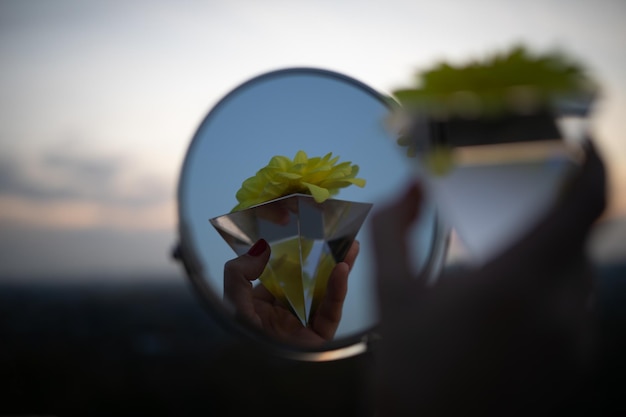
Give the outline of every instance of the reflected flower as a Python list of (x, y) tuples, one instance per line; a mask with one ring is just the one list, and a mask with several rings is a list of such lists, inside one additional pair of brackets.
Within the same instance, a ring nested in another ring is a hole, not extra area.
[(360, 168), (350, 162), (338, 162), (340, 158), (329, 153), (322, 157), (315, 157), (309, 158), (305, 152), (301, 150), (296, 153), (293, 160), (285, 156), (273, 156), (266, 166), (257, 171), (256, 175), (245, 180), (236, 194), (238, 203), (231, 211), (236, 211), (251, 207), (277, 198), (292, 194), (299, 193), (312, 195), (316, 202), (320, 203), (337, 194), (340, 189), (353, 185), (364, 187), (366, 182), (363, 178), (356, 178)]
[(471, 120), (499, 117), (508, 114), (532, 114), (545, 109), (559, 113), (567, 111), (562, 102), (573, 101), (586, 109), (598, 93), (599, 87), (580, 64), (565, 54), (557, 51), (543, 54), (534, 53), (521, 44), (510, 49), (488, 56), (483, 59), (456, 65), (444, 62), (416, 74), (416, 86), (398, 89), (393, 94), (403, 107), (411, 111), (418, 110), (437, 120), (445, 120), (457, 118)]

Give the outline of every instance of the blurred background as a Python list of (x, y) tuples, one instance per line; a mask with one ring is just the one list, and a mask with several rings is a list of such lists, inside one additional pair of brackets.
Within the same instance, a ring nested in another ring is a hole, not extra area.
[(539, 51), (562, 49), (583, 63), (603, 88), (593, 116), (593, 133), (610, 172), (610, 205), (603, 220), (612, 224), (593, 245), (594, 254), (604, 261), (624, 259), (626, 252), (616, 243), (626, 238), (626, 122), (626, 55), (624, 51), (626, 4), (620, 0), (600, 0), (595, 2), (547, 1), (382, 1), (189, 1), (24, 1), (1, 0), (0, 5), (0, 274), (3, 280), (85, 280), (147, 277), (160, 280), (180, 276), (181, 270), (168, 256), (176, 240), (176, 184), (186, 149), (201, 120), (216, 102), (235, 86), (263, 72), (293, 66), (312, 66), (338, 71), (362, 81), (384, 93), (411, 83), (415, 72), (443, 59), (457, 61), (480, 57), (520, 41)]
[[(592, 132), (609, 174), (609, 207), (593, 233), (590, 250), (603, 279), (603, 302), (616, 308), (608, 332), (618, 334), (626, 319), (622, 305), (626, 256), (626, 24), (626, 3), (622, 0), (573, 1), (567, 0), (451, 0), (321, 1), (281, 0), (149, 0), (84, 2), (80, 0), (0, 0), (0, 341), (0, 372), (2, 379), (0, 412), (62, 414), (118, 415), (135, 407), (160, 413), (203, 405), (214, 411), (241, 402), (237, 391), (224, 392), (224, 379), (237, 388), (243, 382), (210, 354), (229, 346), (221, 330), (198, 306), (185, 282), (183, 270), (170, 256), (177, 241), (176, 185), (187, 147), (204, 116), (230, 89), (266, 71), (297, 66), (317, 67), (344, 73), (384, 93), (412, 84), (414, 74), (441, 60), (464, 61), (521, 43), (537, 51), (560, 49), (582, 62), (603, 89), (593, 113)], [(311, 398), (332, 397), (353, 405), (364, 395), (362, 366), (349, 361), (335, 367), (330, 379), (324, 367), (282, 367), (284, 391), (298, 396), (299, 385), (290, 381), (306, 375), (308, 381), (322, 381), (310, 392)], [(233, 355), (232, 362), (243, 367), (259, 363), (245, 350), (244, 360)], [(615, 403), (623, 404), (622, 390), (608, 381)], [(313, 400), (306, 406), (319, 415), (324, 407)], [(271, 363), (258, 371), (261, 378), (278, 367)], [(109, 287), (90, 287), (91, 283), (115, 283)], [(253, 406), (264, 399), (260, 397), (249, 400)], [(624, 358), (618, 348), (614, 357)]]

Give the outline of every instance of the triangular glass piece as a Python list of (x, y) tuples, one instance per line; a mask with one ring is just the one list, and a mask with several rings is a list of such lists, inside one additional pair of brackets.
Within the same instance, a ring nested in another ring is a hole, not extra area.
[(296, 315), (303, 325), (307, 325), (325, 294), (329, 277), (336, 263), (342, 261), (364, 222), (373, 204), (331, 199), (319, 204), (309, 195), (294, 194), (243, 210), (212, 218), (209, 221), (238, 256), (244, 253), (259, 239), (264, 238), (270, 245), (272, 252), (269, 262), (259, 279), (264, 286), (279, 300)]

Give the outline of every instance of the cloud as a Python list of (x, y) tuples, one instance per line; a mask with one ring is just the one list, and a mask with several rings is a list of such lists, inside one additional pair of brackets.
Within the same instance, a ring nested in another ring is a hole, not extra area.
[(61, 150), (43, 151), (33, 162), (16, 155), (10, 156), (4, 155), (0, 156), (0, 196), (15, 197), (40, 203), (51, 202), (88, 202), (125, 207), (140, 207), (160, 204), (172, 198), (171, 185), (164, 180), (149, 174), (132, 174), (128, 161), (121, 157), (84, 155), (65, 152)]
[(70, 174), (87, 180), (92, 182), (96, 185), (103, 185), (115, 177), (116, 173), (123, 168), (123, 163), (122, 159), (118, 157), (80, 158), (76, 156), (68, 155), (67, 153), (54, 150), (46, 153), (42, 156), (42, 162), (45, 167), (65, 171)]
[[(14, 158), (7, 157), (3, 154), (0, 158), (0, 195), (7, 195), (20, 196), (32, 199), (44, 199), (50, 195), (50, 190), (40, 184), (34, 183), (24, 176), (22, 171), (18, 163)], [(58, 190), (56, 194), (58, 198), (68, 197), (65, 192)]]
[(26, 156), (8, 153), (0, 155), (0, 224), (19, 224), (23, 226), (48, 229), (86, 229), (104, 227), (122, 230), (159, 230), (172, 229), (175, 223), (175, 194), (171, 183), (156, 174), (134, 169), (131, 159), (113, 155), (96, 155), (84, 151), (78, 152), (63, 146)]

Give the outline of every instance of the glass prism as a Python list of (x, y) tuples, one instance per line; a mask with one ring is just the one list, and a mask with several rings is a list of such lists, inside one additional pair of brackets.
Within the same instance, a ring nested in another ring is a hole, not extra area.
[(262, 238), (268, 242), (271, 248), (271, 256), (265, 269), (259, 279), (263, 285), (299, 319), (304, 326), (308, 324), (325, 294), (329, 277), (335, 265), (343, 260), (372, 207), (372, 203), (366, 203), (332, 199), (317, 204), (311, 195), (293, 194), (243, 210), (229, 213), (208, 220), (237, 255), (243, 255), (258, 240)]

